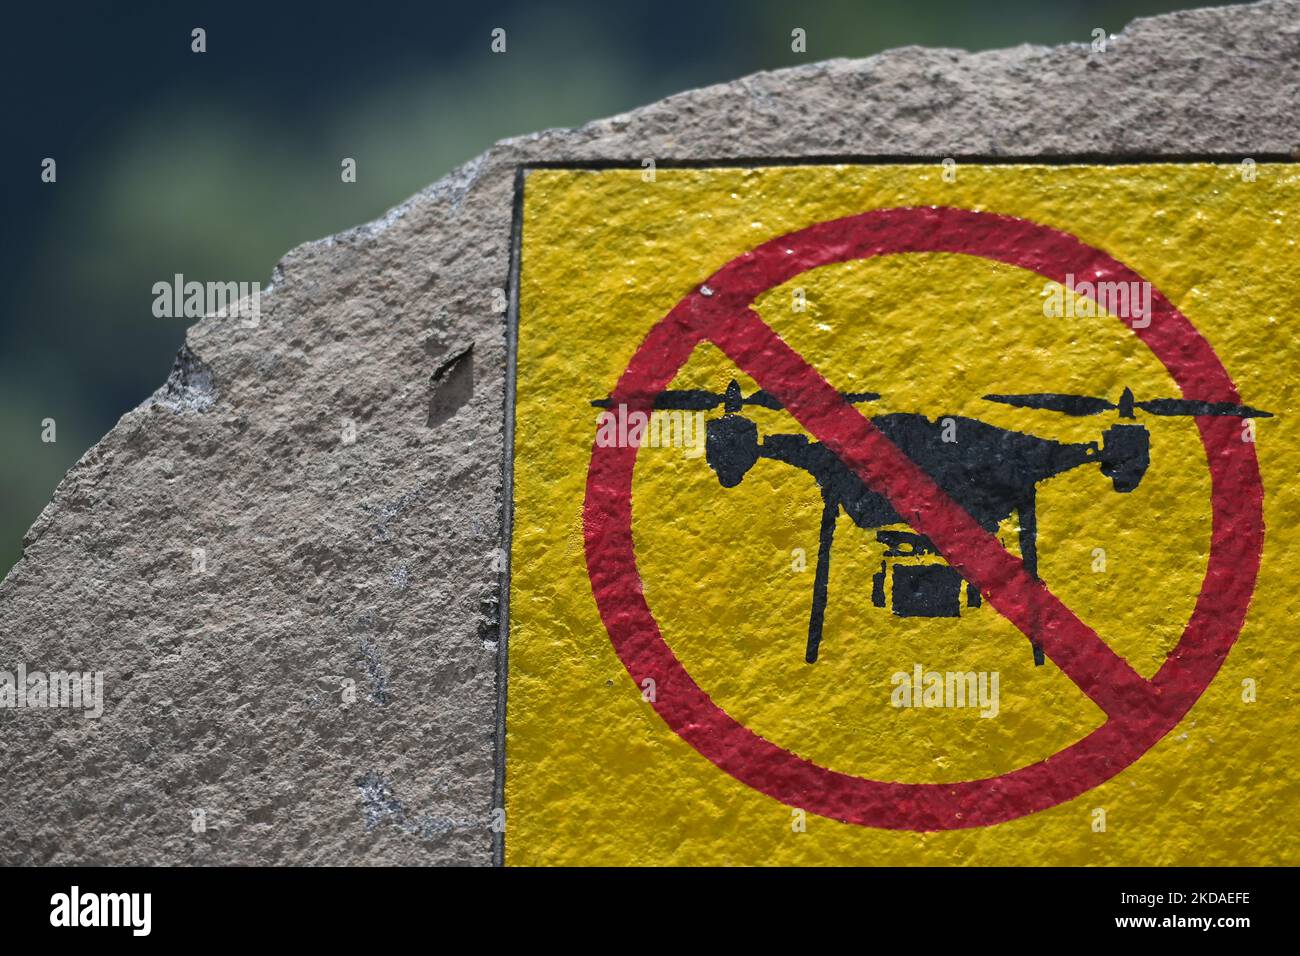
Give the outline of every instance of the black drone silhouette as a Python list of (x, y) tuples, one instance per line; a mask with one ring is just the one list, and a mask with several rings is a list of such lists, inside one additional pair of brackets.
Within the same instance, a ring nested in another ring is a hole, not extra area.
[[(1018, 514), (1021, 561), (1032, 576), (1038, 578), (1036, 491), (1040, 482), (1087, 464), (1097, 464), (1119, 494), (1137, 489), (1150, 464), (1150, 432), (1135, 420), (1138, 411), (1157, 416), (1195, 416), (1271, 417), (1271, 413), (1240, 405), (1173, 398), (1138, 401), (1126, 387), (1117, 402), (1090, 396), (1060, 393), (990, 394), (983, 399), (1017, 407), (1085, 417), (1115, 410), (1120, 421), (1107, 427), (1099, 442), (1070, 443), (1006, 429), (973, 418), (948, 415), (933, 420), (920, 413), (882, 414), (868, 420), (990, 533), (1013, 513)], [(693, 389), (663, 391), (654, 398), (654, 410), (711, 411), (721, 406), (724, 414), (706, 422), (706, 460), (724, 488), (737, 486), (761, 458), (783, 462), (811, 474), (824, 500), (805, 658), (811, 664), (818, 659), (826, 604), (830, 556), (836, 521), (841, 509), (863, 530), (905, 523), (886, 498), (867, 487), (827, 446), (799, 434), (769, 434), (760, 441), (757, 424), (740, 413), (747, 407), (782, 410), (782, 403), (764, 390), (744, 396), (734, 379), (724, 393)], [(900, 616), (957, 617), (960, 613), (961, 576), (948, 565), (894, 565), (893, 612)], [(876, 534), (887, 559), (940, 553), (930, 540), (918, 533), (884, 529)], [(885, 561), (873, 577), (873, 604), (884, 607)], [(878, 392), (840, 393), (844, 401), (855, 404), (880, 399)], [(978, 608), (983, 600), (977, 589), (966, 583), (966, 606)], [(940, 421), (955, 422), (959, 441), (944, 441)], [(1036, 665), (1045, 663), (1041, 643), (1030, 637)], [(592, 405), (609, 408), (610, 399), (598, 399)]]

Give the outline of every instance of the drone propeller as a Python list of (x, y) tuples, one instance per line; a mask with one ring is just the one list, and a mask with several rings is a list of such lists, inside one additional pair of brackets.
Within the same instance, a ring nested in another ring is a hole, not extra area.
[(1061, 393), (998, 394), (984, 395), (983, 399), (1018, 407), (1055, 411), (1074, 416), (1089, 416), (1112, 410), (1118, 410), (1121, 418), (1133, 418), (1135, 409), (1162, 416), (1233, 416), (1246, 418), (1272, 417), (1272, 413), (1245, 406), (1228, 403), (1169, 398), (1135, 401), (1130, 389), (1126, 388), (1117, 404), (1098, 397)]
[[(653, 409), (660, 410), (708, 411), (722, 405), (727, 412), (735, 412), (746, 406), (755, 406), (778, 410), (784, 407), (776, 397), (765, 391), (759, 390), (747, 396), (742, 395), (738, 382), (733, 378), (724, 394), (698, 389), (664, 390), (654, 397)], [(842, 393), (842, 398), (851, 403), (872, 401), (881, 397), (878, 393), (866, 392)], [(610, 398), (592, 400), (593, 407), (610, 408)]]

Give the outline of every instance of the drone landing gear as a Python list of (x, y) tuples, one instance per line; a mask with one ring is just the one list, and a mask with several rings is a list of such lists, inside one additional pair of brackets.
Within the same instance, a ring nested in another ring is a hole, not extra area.
[[(805, 657), (807, 663), (815, 663), (818, 658), (828, 594), (829, 566), (836, 523), (841, 505), (838, 499), (825, 495), (819, 537), (819, 545)], [(1022, 562), (1033, 579), (1038, 581), (1036, 499), (1032, 493), (1022, 501), (1018, 510), (1019, 522), (1019, 539)], [(1033, 619), (1031, 608), (1030, 640), (1035, 666), (1042, 666), (1045, 662), (1045, 655), (1041, 644), (1036, 638), (1038, 623)], [(981, 603), (978, 592), (968, 585), (967, 602), (969, 607), (978, 607)], [(883, 588), (875, 588), (882, 592), (878, 596), (873, 593), (873, 602), (883, 606)]]
[[(1036, 517), (1036, 495), (1032, 492), (1021, 504), (1018, 510), (1019, 522), (1019, 538), (1022, 561), (1026, 569), (1034, 580), (1038, 581), (1036, 537), (1037, 532)], [(1042, 666), (1046, 661), (1041, 643), (1035, 637), (1038, 627), (1031, 608), (1030, 638), (1035, 666)]]
[(817, 662), (827, 599), (829, 564), (836, 522), (840, 507), (839, 501), (824, 495), (824, 505), (820, 528), (818, 558), (815, 575), (812, 610), (810, 615), (806, 653), (807, 664)]

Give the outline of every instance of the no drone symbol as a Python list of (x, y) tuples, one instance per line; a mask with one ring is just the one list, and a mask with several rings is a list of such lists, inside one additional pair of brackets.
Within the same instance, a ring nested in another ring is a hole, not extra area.
[(924, 831), (993, 825), (1060, 804), (1102, 783), (1139, 759), (1179, 722), (1216, 675), (1242, 627), (1258, 573), (1263, 541), (1262, 488), (1253, 445), (1240, 439), (1237, 390), (1213, 350), (1196, 329), (1158, 290), (1153, 290), (1148, 322), (1131, 329), (1159, 360), (1192, 406), (1211, 476), (1212, 540), (1203, 587), (1181, 638), (1152, 679), (1143, 678), (1070, 610), (977, 519), (771, 330), (751, 308), (756, 297), (806, 271), (834, 263), (905, 253), (958, 253), (1013, 265), (1062, 284), (1071, 276), (1091, 276), (1098, 284), (1144, 282), (1141, 276), (1108, 254), (1062, 231), (1022, 219), (955, 208), (914, 207), (877, 210), (820, 223), (765, 243), (726, 264), (674, 307), (646, 334), (608, 402), (648, 414), (700, 342), (711, 341), (918, 533), (930, 540), (950, 566), (1026, 636), (1108, 716), (1104, 723), (1081, 740), (1039, 762), (994, 777), (950, 783), (900, 783), (868, 779), (827, 769), (776, 745), (734, 720), (696, 683), (664, 640), (642, 592), (631, 527), (631, 492), (637, 447), (592, 447), (584, 510), (587, 568), (597, 606), (615, 650), (638, 687), (648, 678), (656, 682), (655, 709), (668, 726), (717, 767), (749, 786), (795, 808), (867, 827)]

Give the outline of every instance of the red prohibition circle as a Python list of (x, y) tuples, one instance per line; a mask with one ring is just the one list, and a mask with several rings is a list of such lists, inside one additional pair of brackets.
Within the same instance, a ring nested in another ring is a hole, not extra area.
[[(1243, 441), (1236, 417), (1197, 417), (1211, 477), (1212, 530), (1207, 570), (1194, 611), (1179, 642), (1152, 679), (1142, 678), (947, 496), (751, 310), (756, 297), (803, 272), (833, 263), (906, 253), (955, 253), (1006, 263), (1061, 282), (1142, 282), (1140, 275), (1109, 255), (1060, 230), (1014, 217), (946, 207), (899, 207), (822, 222), (765, 243), (727, 263), (689, 294), (649, 331), (611, 394), (611, 405), (648, 412), (700, 342), (712, 341), (818, 439), (828, 445), (872, 490), (884, 495), (1000, 613), (1026, 632), (1030, 622), (1048, 657), (1108, 714), (1105, 722), (1087, 736), (1043, 760), (994, 777), (948, 783), (904, 783), (867, 779), (829, 769), (780, 747), (733, 720), (694, 680), (667, 645), (646, 602), (636, 562), (631, 524), (632, 482), (637, 449), (593, 445), (584, 506), (585, 550), (593, 594), (613, 647), (636, 684), (655, 681), (654, 708), (671, 729), (727, 774), (782, 803), (830, 818), (876, 828), (925, 831), (982, 826), (1003, 822), (1071, 800), (1128, 767), (1175, 727), (1213, 679), (1241, 630), (1257, 577), (1263, 542), (1262, 489), (1253, 443)], [(1241, 402), (1231, 379), (1204, 337), (1158, 290), (1153, 289), (1149, 325), (1132, 329), (1161, 361), (1185, 397), (1214, 402)]]

